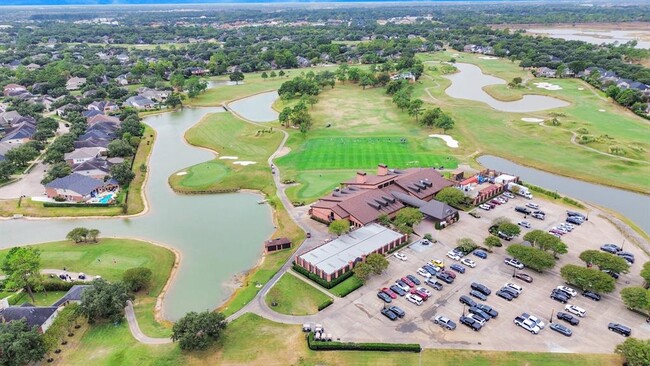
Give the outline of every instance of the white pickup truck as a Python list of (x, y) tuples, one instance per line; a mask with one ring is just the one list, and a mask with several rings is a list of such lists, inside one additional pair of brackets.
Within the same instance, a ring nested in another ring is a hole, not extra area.
[(539, 327), (533, 320), (527, 319), (521, 316), (519, 316), (514, 319), (514, 323), (517, 325), (534, 334), (538, 334), (540, 332), (540, 328)]

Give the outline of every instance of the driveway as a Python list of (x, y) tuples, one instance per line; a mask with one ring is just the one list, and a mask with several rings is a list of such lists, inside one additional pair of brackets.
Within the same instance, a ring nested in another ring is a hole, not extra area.
[(0, 188), (0, 199), (15, 199), (22, 196), (31, 197), (43, 197), (45, 191), (43, 185), (40, 183), (45, 175), (46, 167), (42, 162), (38, 162), (29, 173), (23, 176), (17, 182), (1, 187)]

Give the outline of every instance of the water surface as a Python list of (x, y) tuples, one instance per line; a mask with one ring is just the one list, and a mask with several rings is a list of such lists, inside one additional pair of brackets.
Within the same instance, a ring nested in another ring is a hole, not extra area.
[(249, 120), (257, 122), (272, 122), (278, 120), (278, 114), (272, 107), (273, 103), (279, 98), (277, 91), (272, 91), (258, 94), (238, 100), (228, 104), (228, 107), (241, 116)]
[(558, 38), (568, 40), (576, 40), (599, 45), (604, 43), (607, 44), (617, 43), (621, 44), (636, 40), (637, 42), (636, 48), (641, 48), (650, 49), (650, 30), (593, 30), (577, 28), (537, 28), (527, 30), (528, 32), (540, 34), (544, 34), (552, 38)]

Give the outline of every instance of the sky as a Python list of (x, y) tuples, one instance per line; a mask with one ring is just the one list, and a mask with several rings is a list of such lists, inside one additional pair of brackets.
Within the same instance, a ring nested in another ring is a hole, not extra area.
[[(394, 2), (403, 1), (410, 2), (433, 1), (444, 1), (448, 2), (461, 1), (468, 1), (466, 0), (0, 0), (0, 6), (3, 5), (115, 5), (138, 4), (186, 4), (233, 3), (272, 3), (293, 2), (300, 3), (323, 2), (385, 2), (389, 1)], [(522, 1), (520, 0), (500, 0), (503, 1)], [(472, 1), (489, 1), (487, 0), (469, 0)]]

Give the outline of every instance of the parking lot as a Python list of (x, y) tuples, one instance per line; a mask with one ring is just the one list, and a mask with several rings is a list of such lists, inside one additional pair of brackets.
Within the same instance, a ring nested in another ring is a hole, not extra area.
[[(624, 244), (624, 250), (634, 253), (636, 260), (629, 273), (622, 275), (617, 281), (617, 291), (604, 295), (598, 303), (579, 295), (568, 302), (586, 309), (586, 315), (576, 327), (553, 317), (553, 321), (561, 323), (573, 331), (573, 337), (566, 337), (548, 328), (552, 313), (564, 310), (564, 305), (549, 298), (551, 290), (565, 284), (559, 274), (560, 268), (569, 263), (583, 265), (577, 256), (586, 249), (597, 249), (605, 243), (623, 244), (622, 236), (609, 221), (596, 215), (561, 238), (569, 246), (569, 253), (560, 257), (555, 268), (542, 274), (526, 269), (522, 270), (535, 280), (530, 284), (513, 277), (513, 267), (504, 264), (506, 245), (522, 242), (521, 238), (527, 231), (535, 229), (547, 230), (565, 220), (567, 207), (555, 204), (549, 201), (534, 200), (547, 215), (544, 221), (528, 217), (532, 229), (523, 229), (520, 236), (498, 248), (485, 259), (469, 255), (477, 264), (475, 268), (467, 268), (465, 274), (457, 274), (455, 282), (438, 291), (424, 284), (420, 285), (432, 291), (432, 296), (419, 307), (402, 297), (395, 298), (390, 305), (396, 305), (407, 312), (404, 318), (392, 321), (379, 313), (385, 304), (376, 296), (379, 289), (393, 285), (398, 278), (411, 274), (423, 281), (422, 276), (416, 274), (417, 269), (432, 259), (442, 259), (447, 267), (456, 262), (446, 257), (446, 253), (455, 247), (458, 238), (469, 237), (480, 245), (488, 234), (488, 229), (494, 219), (503, 216), (510, 218), (515, 223), (523, 218), (523, 214), (516, 213), (513, 208), (531, 202), (523, 198), (517, 198), (490, 211), (479, 210), (482, 217), (475, 218), (463, 212), (459, 222), (441, 231), (434, 230), (433, 223), (425, 221), (416, 228), (417, 234), (431, 233), (438, 243), (425, 246), (417, 243), (400, 251), (408, 257), (406, 262), (391, 256), (389, 269), (384, 274), (371, 278), (365, 286), (342, 299), (337, 299), (334, 307), (323, 312), (322, 323), (335, 337), (345, 341), (419, 343), (426, 348), (463, 348), (497, 350), (599, 353), (611, 353), (616, 345), (624, 340), (622, 336), (607, 330), (608, 322), (618, 322), (632, 328), (632, 336), (644, 339), (650, 338), (650, 326), (643, 316), (627, 310), (620, 299), (619, 291), (626, 286), (640, 286), (642, 282), (639, 273), (644, 262), (648, 261), (648, 256), (630, 243)], [(493, 291), (485, 302), (499, 312), (498, 317), (487, 322), (479, 332), (475, 332), (458, 321), (465, 308), (458, 300), (461, 295), (468, 295), (472, 281), (482, 283)], [(514, 318), (524, 312), (537, 316), (548, 324), (537, 336), (513, 324)], [(494, 295), (506, 282), (513, 282), (524, 288), (521, 295), (510, 302)], [(445, 330), (431, 321), (437, 315), (447, 316), (458, 324), (455, 331)]]

